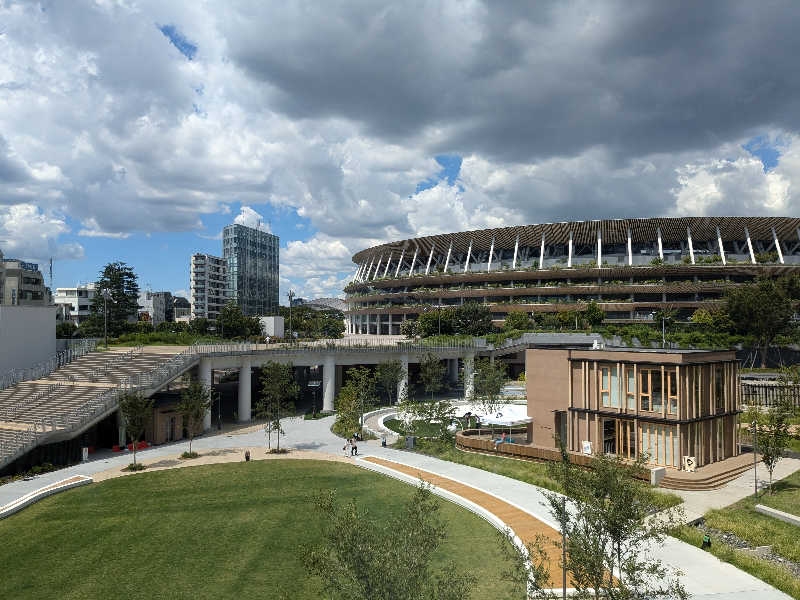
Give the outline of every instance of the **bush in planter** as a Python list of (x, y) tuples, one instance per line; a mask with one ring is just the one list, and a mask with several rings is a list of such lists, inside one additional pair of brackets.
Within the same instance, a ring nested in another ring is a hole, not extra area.
[(190, 452), (188, 451), (181, 453), (180, 459), (193, 459), (199, 457), (199, 453), (192, 451)]
[(140, 463), (130, 463), (128, 466), (122, 469), (124, 471), (134, 472), (143, 470), (147, 467), (144, 464)]

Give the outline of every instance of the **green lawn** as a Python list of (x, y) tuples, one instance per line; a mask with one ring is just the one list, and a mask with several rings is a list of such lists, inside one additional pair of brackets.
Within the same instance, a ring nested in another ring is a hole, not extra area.
[[(460, 464), (466, 465), (485, 470), (555, 491), (562, 491), (559, 483), (548, 475), (546, 463), (521, 460), (517, 459), (460, 451), (452, 444), (447, 445), (434, 441), (417, 439), (416, 448), (418, 452)], [(656, 489), (650, 489), (651, 496), (653, 503), (663, 509), (682, 504), (682, 499), (676, 494)], [(400, 439), (395, 445), (399, 448), (405, 448), (404, 440)]]
[(723, 509), (713, 510), (706, 514), (706, 523), (714, 528), (731, 532), (754, 546), (771, 545), (776, 553), (795, 562), (800, 562), (800, 528), (771, 517), (757, 513), (754, 509), (755, 504), (763, 504), (792, 514), (800, 514), (800, 472), (797, 472), (774, 484), (775, 493), (771, 496), (765, 492), (755, 499), (751, 496)]
[[(193, 467), (139, 474), (90, 485), (50, 497), (0, 522), (0, 598), (60, 598), (69, 599), (142, 598), (320, 598), (320, 583), (306, 575), (298, 557), (298, 547), (318, 540), (323, 525), (309, 498), (320, 489), (337, 488), (340, 499), (354, 498), (379, 519), (396, 512), (414, 492), (413, 486), (346, 464), (317, 461), (273, 460)], [(444, 500), (441, 514), (450, 525), (448, 540), (440, 551), (441, 564), (453, 559), (479, 578), (473, 598), (512, 598), (510, 588), (500, 577), (503, 567), (495, 529), (479, 517)]]

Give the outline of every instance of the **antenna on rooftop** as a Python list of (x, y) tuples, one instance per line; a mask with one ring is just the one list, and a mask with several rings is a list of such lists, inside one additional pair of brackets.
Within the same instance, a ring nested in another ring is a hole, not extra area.
[(50, 285), (51, 293), (54, 289), (53, 284), (53, 257), (50, 257), (49, 262), (49, 273)]

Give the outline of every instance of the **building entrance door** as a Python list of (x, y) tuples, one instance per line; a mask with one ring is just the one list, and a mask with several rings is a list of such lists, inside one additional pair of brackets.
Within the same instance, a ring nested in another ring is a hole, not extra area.
[(169, 418), (167, 425), (167, 429), (166, 442), (170, 442), (175, 440), (175, 435), (176, 419), (174, 416)]
[(617, 429), (616, 425), (617, 421), (616, 419), (603, 419), (603, 452), (607, 454), (617, 454)]

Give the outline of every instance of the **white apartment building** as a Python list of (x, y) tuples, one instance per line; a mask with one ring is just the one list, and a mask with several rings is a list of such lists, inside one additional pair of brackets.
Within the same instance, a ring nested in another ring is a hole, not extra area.
[(77, 326), (78, 326), (89, 317), (91, 304), (95, 294), (95, 283), (88, 283), (86, 284), (79, 284), (74, 287), (62, 288), (57, 288), (54, 300), (54, 304), (66, 304), (70, 305), (69, 316), (70, 320)]
[(190, 292), (191, 318), (205, 318), (215, 322), (228, 298), (227, 285), (227, 268), (226, 259), (208, 254), (197, 253), (191, 256), (190, 275)]

